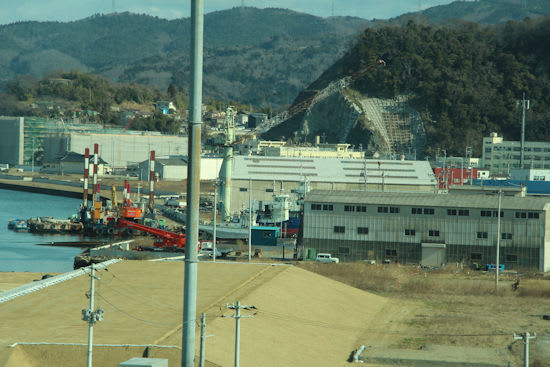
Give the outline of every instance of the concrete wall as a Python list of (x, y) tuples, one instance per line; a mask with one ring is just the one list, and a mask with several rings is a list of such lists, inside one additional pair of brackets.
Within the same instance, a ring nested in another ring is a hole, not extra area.
[(0, 163), (7, 163), (11, 165), (20, 165), (24, 164), (24, 118), (20, 117), (0, 117), (0, 128), (3, 134), (0, 134)]
[(90, 148), (90, 154), (93, 154), (93, 147), (95, 143), (99, 144), (99, 155), (114, 168), (126, 168), (129, 163), (137, 163), (149, 159), (151, 149), (155, 151), (157, 156), (181, 155), (187, 153), (187, 137), (161, 135), (137, 134), (97, 134), (71, 133), (69, 134), (56, 135), (48, 136), (44, 141), (44, 150), (45, 160), (49, 160), (54, 159), (57, 155), (72, 151), (78, 153), (83, 154), (86, 148)]

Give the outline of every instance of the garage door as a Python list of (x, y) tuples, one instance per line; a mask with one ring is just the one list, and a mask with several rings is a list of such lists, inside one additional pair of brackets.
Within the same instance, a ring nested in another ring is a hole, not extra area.
[(438, 243), (422, 243), (422, 257), (421, 264), (428, 266), (436, 266), (438, 267), (445, 263), (446, 263), (446, 245)]

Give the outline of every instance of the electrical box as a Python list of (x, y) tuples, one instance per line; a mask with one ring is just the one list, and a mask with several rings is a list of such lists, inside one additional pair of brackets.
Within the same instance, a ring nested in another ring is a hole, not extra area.
[(118, 367), (168, 367), (168, 359), (150, 358), (132, 358), (132, 359), (119, 363)]

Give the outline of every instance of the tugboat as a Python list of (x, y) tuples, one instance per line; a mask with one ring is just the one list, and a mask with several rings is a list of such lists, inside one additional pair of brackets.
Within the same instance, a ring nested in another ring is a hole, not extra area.
[(8, 224), (8, 228), (13, 230), (17, 232), (28, 232), (29, 230), (28, 224), (26, 220), (20, 219), (12, 219), (14, 220), (10, 220)]

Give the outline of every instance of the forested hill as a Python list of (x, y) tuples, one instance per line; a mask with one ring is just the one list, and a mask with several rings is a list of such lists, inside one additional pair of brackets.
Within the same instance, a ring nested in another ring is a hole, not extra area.
[(352, 73), (381, 57), (387, 62), (387, 66), (377, 68), (353, 84), (352, 88), (367, 96), (393, 97), (399, 94), (414, 94), (413, 103), (423, 117), (429, 141), (427, 154), (432, 155), (442, 148), (453, 154), (463, 154), (465, 146), (475, 146), (478, 155), (482, 137), (493, 131), (502, 132), (507, 139), (520, 140), (520, 113), (517, 103), (524, 92), (532, 105), (527, 114), (526, 139), (550, 141), (550, 16), (521, 22), (510, 22), (503, 26), (483, 28), (473, 23), (458, 24), (453, 27), (423, 26), (412, 22), (403, 27), (384, 27), (377, 29), (366, 29), (357, 45), (322, 75), (309, 89), (316, 90), (323, 88), (331, 81)]
[[(368, 22), (360, 18), (348, 17), (323, 18), (282, 9), (259, 9), (246, 7), (210, 13), (205, 16), (204, 67), (205, 72), (204, 89), (206, 96), (225, 100), (234, 99), (258, 106), (272, 104), (276, 106), (289, 103), (305, 85), (314, 80), (349, 48)], [(67, 23), (55, 22), (23, 22), (0, 26), (0, 74), (1, 82), (23, 75), (40, 78), (53, 71), (87, 71), (109, 77), (117, 81), (143, 83), (164, 89), (171, 83), (187, 89), (190, 77), (189, 64), (190, 18), (169, 21), (150, 16), (125, 13), (116, 13), (107, 15), (97, 15), (81, 20)]]
[(478, 0), (470, 1), (455, 1), (449, 4), (436, 6), (417, 12), (404, 14), (396, 18), (390, 19), (389, 22), (393, 24), (405, 24), (412, 19), (419, 23), (445, 24), (454, 19), (459, 19), (465, 21), (473, 22), (484, 25), (491, 25), (503, 23), (512, 20), (521, 21), (527, 18), (535, 18), (550, 14), (550, 1), (546, 0)]

